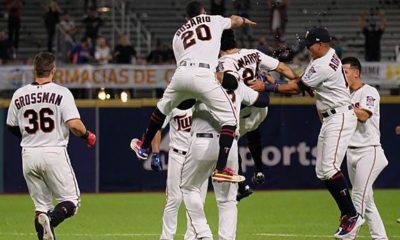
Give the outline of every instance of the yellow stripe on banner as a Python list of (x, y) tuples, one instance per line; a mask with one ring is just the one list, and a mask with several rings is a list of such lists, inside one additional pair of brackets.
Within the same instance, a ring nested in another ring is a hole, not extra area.
[[(125, 103), (118, 99), (114, 100), (76, 100), (77, 107), (85, 107), (83, 108), (91, 107), (114, 108), (130, 108), (151, 107), (155, 107), (159, 99), (151, 98), (142, 98), (140, 99), (133, 99), (129, 100)], [(291, 97), (271, 97), (271, 105), (315, 105), (315, 99), (310, 97), (304, 97), (295, 96)], [(400, 104), (400, 96), (385, 96), (381, 97), (381, 104)], [(0, 100), (0, 108), (8, 108), (10, 101), (9, 99)]]

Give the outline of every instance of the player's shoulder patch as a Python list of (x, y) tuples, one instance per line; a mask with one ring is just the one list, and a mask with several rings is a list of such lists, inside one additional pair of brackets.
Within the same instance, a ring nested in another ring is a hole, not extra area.
[(376, 99), (372, 96), (367, 96), (366, 99), (366, 106), (373, 107), (375, 105), (375, 101)]
[(317, 68), (315, 66), (311, 66), (305, 74), (304, 77), (304, 79), (310, 79), (312, 76), (313, 75), (316, 73), (317, 73)]

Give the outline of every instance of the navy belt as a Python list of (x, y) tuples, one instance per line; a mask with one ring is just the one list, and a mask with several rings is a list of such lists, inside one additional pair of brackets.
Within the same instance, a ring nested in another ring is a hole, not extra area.
[[(212, 138), (221, 136), (219, 134), (207, 133), (196, 133), (196, 137), (199, 138)], [(236, 136), (234, 137), (236, 141), (237, 140), (239, 139), (239, 136)]]
[(214, 134), (212, 133), (196, 133), (196, 137), (201, 138), (213, 138), (214, 136)]
[[(323, 117), (325, 118), (335, 114), (338, 112), (335, 108), (331, 109), (330, 109), (323, 113), (322, 112), (322, 117)], [(347, 109), (350, 110), (353, 108), (350, 104), (348, 107), (347, 105)]]
[(178, 65), (183, 66), (193, 66), (191, 67), (196, 66), (198, 67), (210, 69), (210, 65), (206, 63), (193, 63), (185, 61), (183, 61)]
[(180, 150), (173, 148), (172, 149), (173, 151), (182, 155), (186, 155), (187, 153), (188, 152)]

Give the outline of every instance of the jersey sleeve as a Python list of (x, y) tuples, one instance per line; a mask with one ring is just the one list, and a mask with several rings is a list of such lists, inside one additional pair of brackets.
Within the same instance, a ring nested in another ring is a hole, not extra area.
[(221, 58), (220, 57), (218, 66), (217, 71), (221, 72), (230, 71), (236, 71), (237, 67), (236, 65), (236, 61), (234, 59), (225, 57), (226, 58)]
[(20, 125), (18, 123), (17, 110), (18, 110), (15, 104), (15, 93), (14, 96), (13, 96), (8, 109), (6, 124), (10, 126), (16, 126)]
[(232, 28), (231, 27), (231, 19), (229, 18), (223, 17), (218, 15), (214, 15), (214, 16), (217, 20), (221, 26), (223, 30), (228, 29)]
[(261, 60), (260, 64), (260, 68), (264, 70), (269, 70), (267, 71), (275, 70), (278, 66), (280, 61), (267, 55), (259, 51), (258, 50), (258, 54), (260, 55), (260, 60)]
[(378, 105), (379, 107), (380, 98), (379, 94), (374, 88), (370, 87), (364, 89), (361, 95), (361, 99), (359, 104), (359, 108), (369, 111), (372, 114), (376, 112), (375, 110)]
[(76, 106), (74, 98), (71, 92), (67, 89), (65, 90), (63, 97), (62, 102), (60, 106), (62, 120), (65, 122), (72, 119), (80, 119), (80, 115), (78, 110)]
[(250, 88), (242, 81), (239, 82), (239, 86), (238, 88), (240, 92), (240, 94), (243, 98), (241, 103), (245, 105), (253, 105), (257, 100), (259, 96), (259, 93), (256, 91)]
[(308, 87), (314, 88), (320, 84), (326, 78), (329, 73), (329, 72), (324, 71), (322, 67), (317, 65), (313, 65), (308, 68), (307, 68), (305, 73), (304, 74), (301, 79), (305, 85), (310, 86)]

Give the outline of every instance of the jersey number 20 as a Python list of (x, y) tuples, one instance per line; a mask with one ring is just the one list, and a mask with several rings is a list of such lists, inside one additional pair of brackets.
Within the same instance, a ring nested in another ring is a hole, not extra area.
[(54, 120), (48, 115), (54, 115), (54, 112), (49, 108), (43, 108), (38, 112), (32, 109), (29, 109), (24, 112), (24, 117), (29, 119), (29, 125), (25, 127), (25, 129), (28, 134), (32, 134), (36, 133), (38, 129), (40, 129), (44, 132), (46, 133), (50, 132), (54, 129), (55, 125)]
[[(187, 31), (182, 34), (181, 38), (183, 41), (183, 45), (184, 49), (186, 49), (191, 46), (195, 44), (196, 44), (196, 36), (197, 38), (197, 39), (203, 41), (207, 41), (211, 39), (212, 38), (210, 29), (207, 25), (203, 24), (196, 27), (195, 31), (191, 30)], [(195, 36), (194, 37), (194, 32), (197, 35)]]

